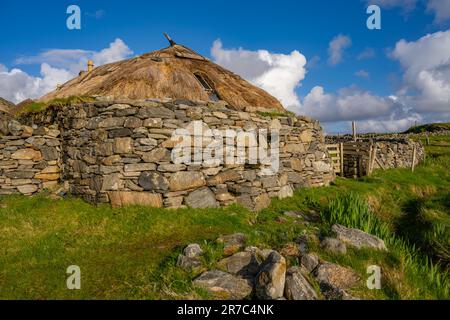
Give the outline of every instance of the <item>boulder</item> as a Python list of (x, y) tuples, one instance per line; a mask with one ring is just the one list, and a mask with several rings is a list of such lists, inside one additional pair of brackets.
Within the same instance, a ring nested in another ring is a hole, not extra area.
[(309, 273), (312, 273), (316, 268), (319, 264), (319, 257), (314, 253), (308, 253), (303, 255), (302, 255), (300, 260), (301, 266), (305, 268)]
[(208, 187), (204, 187), (204, 188), (199, 189), (192, 192), (185, 198), (185, 202), (189, 207), (194, 208), (217, 208), (219, 205), (216, 199), (215, 195)]
[(200, 245), (196, 244), (189, 244), (184, 250), (183, 252), (186, 257), (193, 258), (197, 257), (203, 254), (203, 250), (201, 249)]
[(384, 241), (377, 237), (357, 229), (347, 228), (341, 225), (336, 224), (332, 226), (332, 231), (336, 234), (336, 238), (348, 244), (357, 248), (371, 248), (381, 250), (387, 250)]
[(203, 265), (199, 257), (188, 257), (184, 255), (179, 255), (177, 261), (177, 266), (188, 272), (191, 272), (198, 273), (203, 271)]
[(113, 208), (122, 207), (132, 205), (137, 205), (153, 207), (159, 208), (162, 207), (163, 203), (161, 194), (157, 194), (145, 192), (134, 192), (123, 191), (119, 192), (107, 192)]
[(217, 299), (226, 300), (242, 300), (250, 297), (252, 293), (252, 286), (250, 281), (221, 271), (213, 270), (215, 271), (208, 271), (204, 273), (194, 280), (194, 285), (205, 289)]
[(260, 272), (258, 274), (255, 281), (255, 292), (258, 299), (263, 300), (272, 300), (277, 299), (282, 297), (284, 293), (285, 282), (286, 268), (286, 263), (285, 258), (276, 252), (272, 252), (264, 262), (262, 263)]
[(169, 181), (169, 186), (171, 191), (179, 191), (193, 189), (201, 187), (206, 184), (205, 178), (201, 172), (189, 171), (183, 172), (178, 172), (172, 175)]
[(235, 233), (237, 234), (228, 235), (220, 237), (217, 240), (218, 243), (224, 245), (224, 255), (228, 256), (233, 254), (241, 250), (245, 247), (246, 240), (246, 236), (244, 234), (240, 233)]
[(337, 239), (328, 237), (324, 239), (323, 239), (321, 243), (321, 247), (326, 250), (334, 254), (345, 254), (347, 253), (347, 249), (345, 244), (341, 241)]
[(316, 292), (307, 279), (301, 274), (300, 268), (296, 267), (293, 267), (288, 270), (286, 274), (285, 289), (285, 297), (289, 300), (317, 300), (318, 296)]
[(321, 285), (321, 286), (325, 286), (342, 289), (346, 289), (351, 287), (355, 285), (360, 279), (358, 275), (351, 269), (334, 264), (330, 263), (325, 263), (318, 266), (314, 274), (317, 280)]
[(259, 263), (255, 254), (251, 252), (239, 252), (235, 254), (218, 262), (218, 267), (227, 271), (232, 274), (237, 275), (248, 278), (253, 278), (258, 274), (259, 270), (260, 263)]

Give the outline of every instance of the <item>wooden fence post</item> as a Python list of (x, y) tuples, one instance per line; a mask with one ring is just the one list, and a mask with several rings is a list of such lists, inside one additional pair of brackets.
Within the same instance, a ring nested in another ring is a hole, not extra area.
[(344, 177), (344, 145), (341, 141), (341, 143), (339, 143), (340, 153), (340, 164), (341, 176)]
[(356, 126), (356, 122), (354, 120), (352, 123), (353, 140), (355, 143), (357, 140)]
[(413, 173), (415, 169), (416, 155), (417, 149), (416, 151), (416, 146), (415, 144), (413, 149), (412, 164), (412, 171)]

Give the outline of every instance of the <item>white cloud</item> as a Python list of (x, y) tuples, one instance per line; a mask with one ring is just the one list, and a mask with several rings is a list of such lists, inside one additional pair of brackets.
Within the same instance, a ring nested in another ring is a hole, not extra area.
[(368, 73), (366, 70), (359, 70), (355, 72), (354, 75), (361, 78), (366, 78), (366, 79), (370, 77), (369, 71)]
[(450, 30), (443, 32), (438, 32), (424, 36), (418, 40), (409, 42), (402, 40), (397, 43), (392, 53), (392, 57), (400, 62), (404, 70), (404, 87), (400, 96), (408, 104), (420, 112), (445, 112), (450, 110)]
[(211, 50), (211, 54), (215, 62), (232, 71), (236, 72), (246, 79), (265, 90), (280, 100), (283, 105), (288, 108), (300, 107), (300, 101), (295, 91), (305, 77), (306, 73), (306, 58), (298, 51), (294, 51), (289, 54), (283, 54), (271, 53), (266, 50), (259, 50), (255, 51), (245, 50), (241, 48), (237, 49), (224, 49), (220, 40), (216, 40)]
[(329, 44), (328, 52), (329, 56), (328, 62), (332, 65), (336, 65), (340, 63), (341, 62), (343, 58), (343, 54), (345, 49), (351, 46), (352, 43), (350, 37), (340, 34), (333, 38)]
[(92, 59), (97, 67), (98, 66), (127, 58), (133, 53), (121, 39), (117, 39), (113, 42), (108, 47), (98, 52), (94, 51), (77, 49), (53, 49), (45, 51), (37, 56), (27, 57), (22, 57), (16, 60), (16, 64), (41, 64), (40, 76), (32, 76), (17, 68), (8, 71), (6, 67), (0, 64), (0, 96), (6, 99), (17, 103), (29, 98), (37, 98), (55, 89), (58, 84), (62, 84), (78, 75), (79, 71), (85, 69), (87, 60)]
[(378, 5), (383, 8), (389, 9), (396, 8), (401, 8), (404, 13), (408, 13), (414, 10), (418, 1), (419, 0), (365, 0), (365, 1), (368, 6), (371, 5)]
[(316, 86), (311, 91), (303, 100), (303, 106), (298, 110), (301, 114), (305, 114), (321, 121), (328, 122), (340, 121), (363, 120), (390, 115), (394, 110), (394, 100), (387, 98), (379, 97), (368, 92), (350, 88), (341, 89), (337, 95), (324, 92), (324, 88), (320, 86)]
[(374, 58), (376, 55), (375, 50), (372, 48), (368, 47), (366, 48), (365, 48), (363, 52), (360, 53), (357, 57), (358, 60), (364, 60)]
[(427, 12), (433, 12), (435, 15), (435, 23), (439, 24), (450, 20), (450, 0), (429, 0), (427, 6)]

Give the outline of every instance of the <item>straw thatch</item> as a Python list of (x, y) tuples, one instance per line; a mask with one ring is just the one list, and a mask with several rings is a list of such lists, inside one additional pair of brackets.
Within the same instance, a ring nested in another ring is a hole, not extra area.
[[(248, 106), (270, 110), (285, 111), (278, 100), (263, 90), (251, 84), (235, 74), (223, 68), (184, 46), (173, 44), (169, 47), (158, 51), (145, 54), (131, 59), (101, 66), (88, 73), (84, 73), (63, 85), (56, 90), (42, 97), (40, 101), (47, 101), (57, 98), (66, 98), (72, 96), (110, 96), (114, 98), (145, 99), (155, 98), (160, 99), (168, 98), (206, 101), (216, 98), (226, 101), (230, 106), (240, 110)], [(213, 90), (208, 92), (201, 79)], [(201, 75), (200, 79), (194, 75)]]

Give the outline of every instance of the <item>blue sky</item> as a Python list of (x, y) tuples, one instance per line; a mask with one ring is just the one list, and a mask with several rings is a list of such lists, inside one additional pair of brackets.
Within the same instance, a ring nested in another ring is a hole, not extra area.
[[(237, 48), (256, 53), (260, 50), (289, 57), (296, 50), (309, 61), (306, 65), (294, 64), (295, 68), (302, 68), (305, 74), (296, 83), (295, 90), (299, 103), (288, 108), (319, 118), (329, 132), (348, 131), (353, 105), (346, 106), (347, 97), (373, 98), (373, 108), (382, 110), (380, 116), (372, 110), (358, 116), (365, 131), (399, 130), (415, 121), (449, 120), (450, 108), (447, 94), (450, 84), (448, 72), (440, 70), (450, 62), (450, 53), (444, 52), (424, 70), (443, 83), (443, 90), (438, 92), (443, 106), (427, 109), (419, 97), (427, 94), (425, 87), (415, 81), (421, 73), (411, 74), (415, 67), (410, 60), (410, 52), (398, 52), (394, 58), (392, 52), (400, 40), (404, 39), (414, 49), (427, 34), (434, 35), (445, 33), (437, 42), (447, 41), (450, 11), (449, 0), (441, 0), (444, 4), (437, 4), (432, 0), (376, 0), (369, 2), (380, 4), (382, 11), (382, 30), (367, 30), (367, 1), (357, 0), (330, 1), (326, 0), (304, 1), (269, 0), (251, 1), (218, 0), (200, 1), (90, 1), (54, 1), (24, 2), (1, 0), (0, 5), (0, 37), (1, 41), (0, 68), (4, 75), (0, 88), (0, 95), (5, 95), (21, 83), (17, 74), (12, 75), (12, 69), (21, 70), (23, 79), (39, 81), (43, 76), (43, 64), (47, 63), (52, 68), (70, 70), (69, 66), (45, 60), (42, 55), (49, 50), (58, 49), (100, 52), (117, 39), (121, 39), (126, 47), (125, 56), (137, 55), (167, 46), (167, 42), (160, 33), (167, 32), (177, 41), (232, 69), (241, 64), (236, 61), (241, 55)], [(72, 4), (79, 5), (82, 13), (82, 30), (68, 30), (66, 26), (66, 8)], [(334, 65), (328, 63), (330, 42), (340, 35), (352, 43), (340, 50), (341, 61)], [(213, 42), (221, 39), (220, 52), (234, 52), (234, 61), (226, 61), (211, 54)], [(335, 117), (319, 112), (314, 105), (320, 105), (330, 114), (341, 114)], [(28, 92), (14, 96), (11, 91), (8, 96), (20, 100)], [(30, 91), (30, 95), (41, 93), (42, 88)], [(278, 76), (297, 76), (286, 71)], [(432, 40), (423, 40), (429, 42), (430, 50), (434, 50)], [(250, 79), (264, 87), (264, 81)], [(448, 9), (448, 15), (435, 13)], [(369, 53), (364, 59), (360, 57), (363, 52)], [(345, 114), (342, 108), (348, 108), (350, 114)], [(391, 101), (388, 96), (395, 96), (397, 100)], [(317, 87), (324, 89), (320, 95)]]

